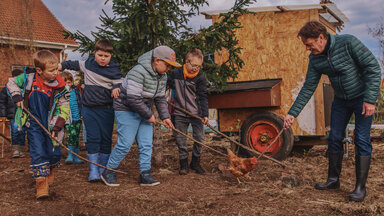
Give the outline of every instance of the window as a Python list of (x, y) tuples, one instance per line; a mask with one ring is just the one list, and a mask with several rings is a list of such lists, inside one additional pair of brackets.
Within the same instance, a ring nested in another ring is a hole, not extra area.
[(24, 71), (24, 67), (26, 66), (29, 67), (34, 68), (34, 66), (28, 65), (12, 65), (11, 71), (16, 70), (14, 69), (18, 69)]

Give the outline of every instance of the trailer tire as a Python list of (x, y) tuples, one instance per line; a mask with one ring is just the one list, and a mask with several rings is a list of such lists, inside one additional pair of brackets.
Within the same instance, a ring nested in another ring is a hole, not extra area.
[[(241, 129), (241, 143), (246, 146), (259, 152), (263, 152), (274, 139), (278, 134), (283, 127), (284, 123), (284, 119), (280, 116), (272, 112), (264, 111), (259, 113), (254, 114), (247, 118), (243, 123)], [(291, 127), (290, 129), (285, 130), (280, 137), (267, 151), (265, 155), (269, 156), (281, 161), (285, 159), (290, 153), (292, 149), (294, 141), (293, 133)], [(239, 155), (247, 157), (253, 156), (255, 154), (243, 148), (239, 147), (238, 149)]]

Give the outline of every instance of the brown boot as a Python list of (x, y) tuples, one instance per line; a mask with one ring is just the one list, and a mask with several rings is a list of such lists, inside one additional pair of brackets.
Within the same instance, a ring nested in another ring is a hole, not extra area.
[(54, 168), (50, 168), (50, 174), (47, 178), (49, 179), (47, 180), (49, 185), (52, 185), (54, 183), (55, 173)]
[(49, 189), (48, 182), (46, 177), (40, 177), (36, 179), (36, 198), (38, 199), (45, 198), (49, 196), (48, 189)]

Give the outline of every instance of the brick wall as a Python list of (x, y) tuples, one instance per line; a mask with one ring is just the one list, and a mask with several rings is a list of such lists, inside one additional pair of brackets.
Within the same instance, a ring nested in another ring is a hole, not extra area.
[[(33, 66), (33, 62), (32, 57), (33, 53), (39, 49), (27, 49), (23, 46), (11, 46), (0, 44), (0, 91), (8, 81), (8, 79), (11, 75), (12, 68), (16, 67)], [(0, 133), (4, 134), (5, 136), (10, 137), (10, 133), (9, 122), (6, 117), (0, 117)], [(54, 49), (49, 49), (54, 53), (55, 53), (58, 58), (60, 57), (60, 50)], [(7, 142), (5, 141), (1, 141), (0, 137), (0, 142)]]
[[(12, 69), (16, 67), (33, 66), (33, 62), (32, 57), (33, 53), (39, 49), (33, 48), (31, 49), (27, 48), (27, 49), (23, 46), (12, 46), (1, 44), (0, 45), (0, 86), (1, 88), (6, 84), (9, 77), (11, 77), (11, 73)], [(60, 57), (60, 50), (54, 49), (49, 49), (54, 53), (55, 53), (58, 58)]]

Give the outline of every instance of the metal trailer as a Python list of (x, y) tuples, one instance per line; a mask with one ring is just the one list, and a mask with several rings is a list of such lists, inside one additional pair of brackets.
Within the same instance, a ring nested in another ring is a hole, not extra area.
[[(260, 152), (264, 152), (273, 139), (278, 135), (284, 124), (284, 117), (279, 112), (281, 105), (281, 93), (282, 89), (281, 85), (282, 79), (268, 79), (266, 80), (261, 80), (237, 82), (231, 82), (224, 92), (219, 92), (211, 91), (209, 94), (209, 107), (217, 109), (218, 123), (219, 130), (223, 132), (239, 132), (241, 141), (240, 142), (245, 145)], [(292, 150), (294, 143), (294, 134), (291, 128), (283, 132), (282, 136), (267, 150), (266, 155), (282, 160), (286, 158)], [(330, 92), (324, 94), (324, 118), (326, 122), (325, 126), (329, 127), (331, 103), (333, 99), (333, 90), (329, 85), (325, 84), (322, 90)], [(323, 136), (310, 135), (311, 138), (317, 137), (311, 140), (312, 144), (319, 144), (324, 142)], [(234, 145), (234, 151), (243, 155), (248, 155), (248, 151), (237, 148), (239, 147)], [(304, 146), (307, 150), (312, 145), (307, 145), (306, 142), (295, 142), (296, 145)], [(300, 137), (300, 141), (304, 141), (308, 136), (297, 136), (296, 139)]]

